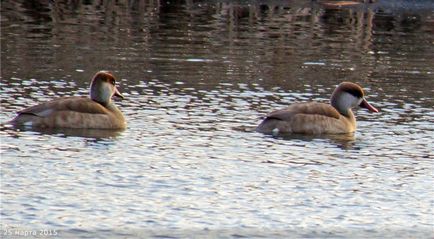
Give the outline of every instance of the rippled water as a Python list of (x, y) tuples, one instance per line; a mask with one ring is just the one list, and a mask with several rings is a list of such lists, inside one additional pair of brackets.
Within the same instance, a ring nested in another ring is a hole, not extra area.
[[(2, 237), (19, 237), (32, 232), (65, 237), (245, 237), (433, 237), (434, 191), (433, 139), (434, 43), (434, 5), (429, 1), (379, 1), (373, 4), (336, 8), (321, 2), (299, 1), (292, 4), (275, 1), (233, 3), (214, 1), (197, 2), (119, 1), (46, 2), (42, 1), (1, 1), (1, 123), (9, 120), (22, 108), (60, 96), (87, 94), (90, 77), (99, 69), (111, 70), (119, 79), (120, 89), (127, 98), (117, 102), (129, 123), (128, 129), (119, 132), (91, 130), (22, 131), (3, 127), (1, 131), (1, 215)], [(358, 130), (354, 135), (274, 138), (254, 132), (254, 128), (266, 113), (297, 101), (327, 101), (334, 87), (343, 80), (359, 82), (366, 90), (368, 100), (381, 111), (376, 115), (357, 109)]]

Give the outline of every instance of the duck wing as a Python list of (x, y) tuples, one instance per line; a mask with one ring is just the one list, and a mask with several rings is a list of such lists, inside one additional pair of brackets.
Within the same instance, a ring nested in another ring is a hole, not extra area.
[(107, 109), (103, 106), (87, 97), (83, 96), (84, 97), (78, 96), (71, 97), (65, 97), (57, 99), (36, 105), (25, 109), (18, 112), (20, 114), (30, 114), (35, 115), (41, 117), (48, 117), (58, 112), (63, 111), (73, 112), (80, 113), (99, 114), (103, 114), (107, 113)]
[(266, 116), (266, 119), (275, 119), (284, 121), (288, 121), (292, 119), (296, 115), (300, 114), (315, 115), (323, 116), (333, 118), (339, 119), (340, 115), (338, 111), (332, 106), (324, 103), (311, 102), (309, 103), (297, 103), (290, 106), (284, 109), (274, 111), (270, 113)]

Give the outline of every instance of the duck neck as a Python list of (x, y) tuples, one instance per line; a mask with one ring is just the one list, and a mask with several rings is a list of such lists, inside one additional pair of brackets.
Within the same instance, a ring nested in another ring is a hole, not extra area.
[(356, 120), (353, 111), (351, 110), (351, 106), (346, 103), (348, 99), (345, 99), (345, 94), (338, 97), (337, 96), (336, 98), (334, 93), (331, 99), (331, 104), (343, 117), (348, 124), (351, 125), (351, 128), (354, 129), (356, 128)]
[(97, 82), (92, 82), (90, 89), (89, 96), (92, 100), (97, 102), (105, 107), (106, 107), (113, 103), (111, 103), (111, 98), (112, 96), (111, 89), (106, 86), (106, 84), (101, 84)]
[(356, 121), (353, 111), (350, 109), (348, 109), (348, 115), (345, 117), (349, 120), (348, 121), (354, 130), (355, 130), (357, 126), (356, 125)]
[(122, 113), (116, 105), (111, 101), (109, 103), (104, 106), (108, 109), (108, 110), (112, 112), (120, 118), (124, 118)]
[(92, 100), (98, 103), (107, 108), (108, 108), (111, 103), (109, 102), (99, 101), (101, 100), (92, 98)]
[(342, 115), (346, 117), (354, 117), (354, 115), (351, 109), (352, 105), (352, 103), (354, 100), (354, 96), (348, 93), (343, 93), (337, 94), (335, 91), (332, 96), (330, 101), (332, 106)]
[(115, 104), (111, 101), (105, 104), (103, 104), (108, 110), (116, 112), (116, 111), (120, 111)]

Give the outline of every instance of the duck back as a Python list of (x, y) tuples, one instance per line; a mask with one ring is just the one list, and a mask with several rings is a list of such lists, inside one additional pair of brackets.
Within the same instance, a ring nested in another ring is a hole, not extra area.
[(346, 117), (340, 114), (333, 106), (323, 103), (311, 102), (309, 103), (296, 103), (284, 109), (274, 111), (267, 115), (260, 125), (256, 129), (256, 131), (267, 134), (289, 134), (293, 133), (306, 134), (336, 134), (353, 132), (355, 129), (355, 119), (351, 112), (350, 117)]
[(18, 112), (18, 114), (10, 123), (17, 126), (27, 126), (41, 128), (83, 128), (106, 129), (112, 129), (125, 128), (125, 121), (120, 111), (113, 105), (105, 106), (87, 97), (65, 97), (40, 104), (30, 107)]

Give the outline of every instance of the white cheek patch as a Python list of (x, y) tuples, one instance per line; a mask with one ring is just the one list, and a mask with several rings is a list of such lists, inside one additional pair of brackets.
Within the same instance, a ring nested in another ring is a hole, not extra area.
[(360, 104), (363, 99), (359, 98), (356, 97), (349, 93), (343, 92), (345, 93), (342, 93), (340, 98), (338, 102), (339, 105), (341, 109), (348, 109), (356, 106)]
[(109, 102), (111, 98), (113, 95), (113, 91), (112, 87), (108, 83), (104, 83), (104, 88), (101, 93), (102, 97), (104, 101)]

